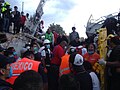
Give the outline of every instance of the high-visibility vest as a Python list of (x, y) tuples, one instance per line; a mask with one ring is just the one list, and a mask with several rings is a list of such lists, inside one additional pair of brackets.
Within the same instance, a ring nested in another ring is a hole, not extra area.
[(59, 71), (59, 76), (62, 76), (64, 74), (69, 74), (70, 72), (69, 63), (69, 59), (70, 55), (66, 54), (62, 57), (62, 59)]
[(15, 79), (23, 72), (29, 70), (33, 70), (37, 72), (38, 72), (38, 69), (40, 62), (28, 59), (29, 58), (24, 58), (12, 64), (11, 65), (13, 72), (13, 74), (11, 78), (7, 79), (7, 83), (8, 82), (12, 84), (14, 84)]
[(8, 8), (2, 7), (2, 13), (6, 11), (7, 9)]
[(53, 40), (53, 33), (51, 32), (50, 34), (46, 33), (45, 35), (45, 39), (48, 39), (51, 43)]

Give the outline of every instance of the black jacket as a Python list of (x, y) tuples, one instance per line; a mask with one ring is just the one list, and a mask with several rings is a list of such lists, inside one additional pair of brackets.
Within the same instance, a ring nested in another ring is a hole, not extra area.
[(9, 83), (1, 79), (0, 80), (0, 90), (10, 90), (12, 87), (13, 86)]

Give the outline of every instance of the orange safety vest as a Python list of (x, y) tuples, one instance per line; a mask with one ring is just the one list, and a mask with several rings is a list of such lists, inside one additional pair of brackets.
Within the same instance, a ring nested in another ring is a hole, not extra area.
[(69, 74), (70, 72), (69, 63), (69, 59), (70, 55), (66, 54), (62, 57), (62, 59), (59, 71), (59, 76), (62, 76), (64, 74)]
[(27, 70), (33, 70), (37, 72), (38, 72), (38, 69), (40, 62), (28, 59), (29, 58), (24, 58), (12, 64), (11, 65), (13, 72), (13, 73), (12, 77), (6, 80), (8, 82), (12, 84), (14, 84), (15, 79), (23, 72)]

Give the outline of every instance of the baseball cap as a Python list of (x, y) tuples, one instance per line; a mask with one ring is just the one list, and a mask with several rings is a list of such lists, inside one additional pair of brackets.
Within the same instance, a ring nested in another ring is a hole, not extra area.
[(78, 49), (83, 48), (83, 46), (81, 45), (77, 47)]
[(70, 55), (69, 62), (76, 66), (80, 66), (83, 65), (83, 61), (84, 63), (83, 58), (80, 54), (74, 53)]

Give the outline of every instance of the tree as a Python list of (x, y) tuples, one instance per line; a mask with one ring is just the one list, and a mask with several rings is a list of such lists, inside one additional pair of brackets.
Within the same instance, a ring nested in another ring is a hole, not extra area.
[(49, 27), (51, 30), (55, 30), (58, 34), (66, 34), (62, 27), (58, 24), (55, 25), (53, 22), (52, 25), (51, 23)]

